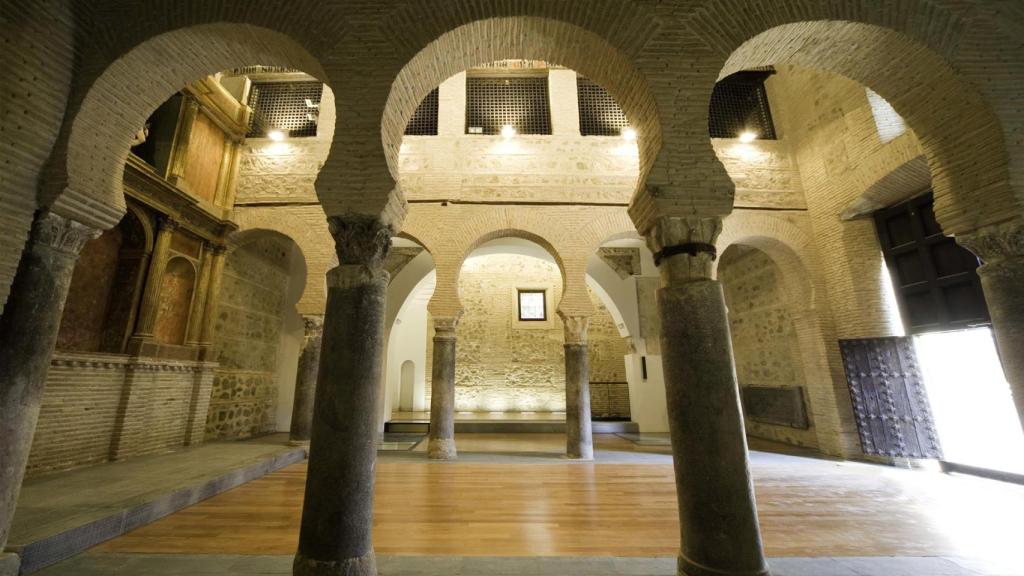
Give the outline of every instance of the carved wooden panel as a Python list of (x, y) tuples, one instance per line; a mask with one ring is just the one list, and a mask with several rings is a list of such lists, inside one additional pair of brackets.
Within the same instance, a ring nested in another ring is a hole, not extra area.
[(190, 135), (184, 174), (189, 192), (196, 196), (211, 202), (215, 199), (227, 137), (223, 131), (204, 113), (200, 112), (196, 116)]
[(744, 413), (746, 417), (758, 422), (807, 430), (810, 426), (804, 398), (803, 387), (744, 386), (741, 390)]
[(922, 377), (910, 337), (887, 337), (866, 339), (840, 340), (840, 346), (863, 451), (867, 454), (895, 457), (928, 458), (941, 458), (941, 450)]

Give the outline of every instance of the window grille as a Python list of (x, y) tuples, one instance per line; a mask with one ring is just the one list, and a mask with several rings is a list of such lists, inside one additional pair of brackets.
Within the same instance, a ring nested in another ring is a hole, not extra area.
[(322, 82), (254, 82), (251, 87), (248, 104), (253, 110), (247, 137), (266, 137), (270, 131), (279, 130), (291, 137), (301, 137), (316, 136), (319, 111), (323, 88)]
[(551, 134), (550, 108), (547, 77), (529, 76), (520, 77), (467, 77), (466, 114), (466, 134), (500, 134), (503, 125), (511, 125), (520, 134)]
[(618, 136), (629, 124), (623, 111), (611, 95), (600, 85), (587, 78), (577, 75), (577, 84), (580, 132), (584, 136)]
[(711, 138), (738, 138), (741, 133), (751, 131), (760, 139), (775, 140), (776, 136), (764, 83), (765, 79), (774, 72), (768, 71), (744, 71), (728, 76), (717, 83), (712, 94), (709, 112), (709, 130)]
[(423, 100), (419, 105), (407, 124), (404, 134), (425, 136), (430, 135), (437, 135), (438, 131), (438, 122), (439, 90), (435, 87)]

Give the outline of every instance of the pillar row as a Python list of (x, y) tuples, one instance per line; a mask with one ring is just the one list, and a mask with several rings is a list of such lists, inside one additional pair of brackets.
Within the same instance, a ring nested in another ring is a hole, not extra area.
[(36, 217), (27, 243), (22, 255), (0, 323), (0, 445), (0, 553), (6, 545), (40, 409), (43, 392), (72, 275), (80, 252), (86, 242), (97, 237), (100, 232), (54, 213), (40, 212)]
[(571, 459), (593, 460), (593, 445), (589, 385), (589, 365), (587, 331), (589, 318), (585, 316), (563, 316), (565, 340), (564, 347), (566, 403), (566, 456)]
[(293, 407), (290, 430), (290, 443), (294, 445), (309, 445), (312, 427), (315, 392), (320, 362), (322, 337), (324, 322), (323, 316), (317, 315), (303, 315), (304, 339), (298, 362)]
[(431, 390), (430, 424), (428, 442), (428, 455), (429, 459), (452, 460), (457, 458), (454, 434), (455, 384), (456, 345), (456, 335), (457, 317), (434, 317), (434, 327)]
[(983, 262), (978, 271), (991, 320), (1004, 375), (1009, 385), (1022, 427), (1024, 427), (1024, 287), (1024, 222), (1012, 222), (984, 228), (970, 234), (958, 236), (957, 241), (971, 249)]
[(662, 218), (655, 223), (646, 239), (659, 267), (662, 285), (656, 293), (661, 324), (661, 344), (680, 522), (680, 550), (676, 572), (682, 576), (768, 576), (768, 570), (762, 544), (748, 460), (748, 454), (722, 285), (711, 279), (711, 266), (716, 256), (714, 243), (721, 230), (721, 218)]
[(375, 576), (377, 572), (371, 535), (377, 434), (376, 421), (379, 407), (383, 352), (385, 299), (389, 275), (382, 265), (391, 246), (392, 229), (375, 218), (361, 215), (328, 218), (340, 264), (327, 274), (328, 294), (323, 327), (319, 372), (315, 394), (307, 476), (298, 549), (293, 565), (294, 576)]

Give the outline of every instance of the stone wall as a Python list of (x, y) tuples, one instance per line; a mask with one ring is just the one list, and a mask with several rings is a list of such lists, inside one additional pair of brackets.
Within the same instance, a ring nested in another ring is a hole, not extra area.
[(84, 354), (57, 352), (52, 359), (27, 469), (29, 475), (104, 462), (125, 457), (170, 450), (201, 440), (201, 423), (205, 422), (208, 396), (213, 377), (213, 365), (209, 363), (174, 361), (106, 354)]
[[(779, 269), (765, 253), (757, 249), (734, 245), (723, 254), (718, 270), (719, 278), (724, 288), (739, 386), (778, 387), (790, 388), (807, 386), (801, 359), (800, 345), (794, 326), (792, 314)], [(758, 422), (747, 416), (745, 423), (749, 434), (796, 445), (817, 446), (816, 431), (812, 427), (806, 430)]]
[(278, 381), (277, 365), (285, 300), (289, 279), (289, 252), (276, 238), (264, 238), (245, 245), (230, 253), (226, 260), (215, 327), (216, 358), (219, 363), (214, 382), (207, 425), (207, 438), (243, 438), (274, 431)]
[[(461, 272), (459, 288), (465, 310), (457, 329), (456, 390), (456, 411), (527, 411), (552, 412), (565, 410), (564, 351), (564, 328), (555, 310), (562, 293), (562, 281), (558, 266), (552, 262), (521, 255), (496, 254), (468, 259)], [(591, 293), (591, 298), (597, 310), (590, 322), (589, 337), (591, 380), (595, 382), (625, 383), (625, 344), (606, 308)], [(547, 289), (548, 319), (543, 322), (519, 322), (517, 315), (517, 288)], [(433, 328), (428, 328), (426, 379), (430, 381)], [(617, 387), (614, 393), (621, 407), (621, 392)]]

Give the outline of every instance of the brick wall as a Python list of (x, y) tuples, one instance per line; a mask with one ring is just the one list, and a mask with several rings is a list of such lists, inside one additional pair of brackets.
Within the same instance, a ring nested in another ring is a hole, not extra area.
[[(719, 279), (722, 283), (727, 305), (739, 386), (777, 387), (792, 388), (806, 385), (798, 339), (780, 270), (765, 253), (753, 248), (733, 246), (723, 254), (718, 269)], [(817, 446), (816, 431), (812, 428), (805, 430), (757, 422), (748, 417), (745, 422), (748, 433), (752, 435), (802, 446)]]
[[(565, 407), (564, 331), (562, 321), (554, 312), (562, 293), (560, 269), (552, 262), (515, 254), (492, 254), (469, 259), (460, 274), (459, 288), (466, 309), (457, 327), (456, 390), (456, 411), (563, 411)], [(596, 382), (625, 383), (625, 344), (606, 308), (591, 294), (597, 312), (591, 317), (589, 329), (590, 379)], [(547, 289), (548, 320), (544, 322), (519, 322), (517, 318), (516, 288)], [(430, 382), (433, 330), (428, 327), (425, 381)], [(621, 402), (621, 390), (616, 390), (615, 396)], [(626, 390), (626, 413), (628, 415), (628, 389)]]
[(143, 454), (172, 450), (197, 441), (195, 422), (205, 422), (208, 396), (213, 375), (213, 364), (128, 357), (123, 355), (65, 353), (57, 352), (52, 360), (27, 468), (29, 475), (92, 464)]
[(207, 436), (213, 438), (242, 438), (273, 431), (275, 427), (275, 408), (278, 392), (278, 354), (289, 272), (289, 251), (281, 241), (275, 238), (263, 238), (249, 243), (230, 253), (226, 260), (215, 327), (215, 341), (216, 357), (219, 364), (214, 380), (207, 423)]

